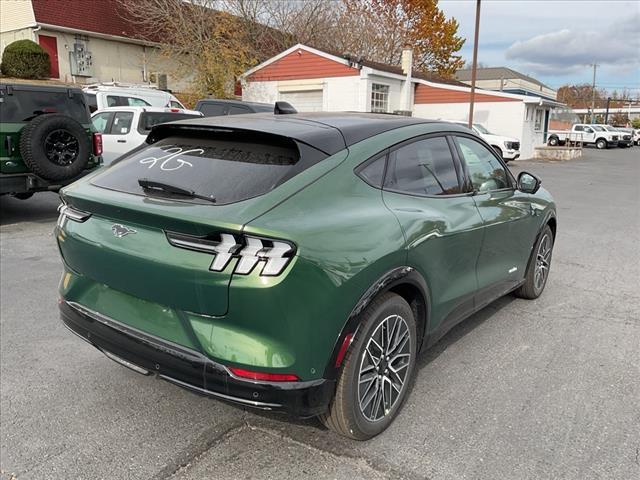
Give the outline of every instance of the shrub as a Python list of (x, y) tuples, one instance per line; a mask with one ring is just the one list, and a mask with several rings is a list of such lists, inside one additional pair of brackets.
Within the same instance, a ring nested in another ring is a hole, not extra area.
[(636, 129), (640, 129), (640, 118), (635, 118), (631, 120), (632, 127)]
[(36, 43), (30, 40), (19, 40), (7, 45), (2, 56), (2, 62), (0, 65), (0, 70), (3, 75), (13, 77), (30, 79), (45, 78), (50, 75), (50, 63), (49, 54), (40, 46)]

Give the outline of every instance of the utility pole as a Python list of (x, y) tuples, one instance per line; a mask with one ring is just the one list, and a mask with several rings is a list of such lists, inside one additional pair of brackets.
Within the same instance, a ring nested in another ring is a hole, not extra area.
[(593, 66), (593, 74), (592, 93), (591, 114), (591, 124), (595, 123), (595, 116), (594, 111), (595, 107), (596, 83), (596, 70), (599, 65), (594, 62), (595, 63), (590, 66)]
[(469, 113), (468, 126), (471, 130), (473, 125), (474, 103), (475, 89), (477, 69), (477, 62), (478, 40), (479, 34), (480, 12), (481, 0), (477, 0), (476, 7), (475, 29), (474, 38), (474, 47), (473, 51), (472, 72), (471, 87), (470, 98), (470, 106)]

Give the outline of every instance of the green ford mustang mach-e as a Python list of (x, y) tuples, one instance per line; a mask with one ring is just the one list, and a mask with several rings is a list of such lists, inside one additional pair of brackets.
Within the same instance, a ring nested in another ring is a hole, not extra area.
[(319, 416), (328, 427), (353, 439), (367, 439), (383, 431), (395, 417), (409, 392), (415, 372), (417, 354), (434, 343), (455, 324), (509, 291), (528, 299), (539, 297), (547, 281), (556, 228), (555, 204), (536, 176), (522, 172), (516, 180), (490, 146), (463, 127), (448, 123), (387, 115), (329, 114), (263, 114), (191, 119), (155, 127), (146, 143), (105, 168), (63, 189), (56, 235), (65, 268), (60, 284), (60, 305), (63, 324), (118, 363), (206, 395), (260, 409), (285, 411), (299, 416)]

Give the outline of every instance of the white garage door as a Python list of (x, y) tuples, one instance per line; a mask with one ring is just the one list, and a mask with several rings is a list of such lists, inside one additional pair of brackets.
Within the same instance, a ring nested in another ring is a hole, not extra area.
[(323, 90), (312, 90), (308, 91), (286, 92), (280, 92), (280, 100), (288, 102), (299, 112), (307, 112), (322, 111), (323, 101)]

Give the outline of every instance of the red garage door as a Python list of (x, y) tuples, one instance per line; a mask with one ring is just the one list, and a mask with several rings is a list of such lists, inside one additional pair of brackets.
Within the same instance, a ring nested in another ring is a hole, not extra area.
[(49, 36), (43, 35), (39, 35), (38, 38), (40, 46), (49, 54), (50, 58), (50, 78), (59, 78), (58, 52), (57, 47), (57, 41), (56, 37)]

